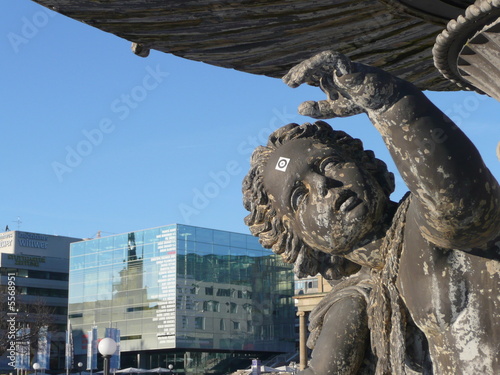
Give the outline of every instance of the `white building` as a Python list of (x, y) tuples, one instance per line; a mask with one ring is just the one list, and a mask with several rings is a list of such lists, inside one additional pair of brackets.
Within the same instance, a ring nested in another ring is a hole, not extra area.
[[(52, 339), (50, 369), (62, 369), (64, 365), (64, 333), (66, 329), (68, 296), (69, 258), (70, 243), (82, 240), (82, 239), (18, 231), (0, 232), (0, 284), (2, 292), (6, 298), (2, 298), (2, 306), (1, 310), (8, 313), (7, 317), (0, 327), (9, 330), (22, 327), (39, 325), (42, 314), (50, 314), (47, 320)], [(0, 370), (14, 370), (8, 363), (7, 352), (0, 359)], [(30, 353), (30, 363), (35, 361), (34, 357), (35, 353)]]

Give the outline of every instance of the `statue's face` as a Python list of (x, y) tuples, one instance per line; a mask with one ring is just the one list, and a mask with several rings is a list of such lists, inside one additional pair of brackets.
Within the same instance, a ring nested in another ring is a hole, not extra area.
[(381, 222), (388, 199), (380, 186), (373, 176), (361, 166), (358, 165), (338, 148), (307, 139), (299, 139), (288, 142), (272, 153), (263, 175), (264, 186), (274, 206), (283, 219), (289, 221), (295, 233), (307, 244), (314, 249), (337, 254), (348, 253), (361, 244), (368, 234), (372, 232), (375, 225)]

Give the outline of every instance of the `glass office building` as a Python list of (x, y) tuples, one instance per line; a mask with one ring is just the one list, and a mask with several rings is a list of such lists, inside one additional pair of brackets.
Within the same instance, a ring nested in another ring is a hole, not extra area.
[(177, 373), (211, 373), (224, 372), (222, 362), (229, 363), (231, 358), (253, 358), (295, 351), (295, 311), (293, 299), (294, 281), (291, 266), (282, 262), (281, 257), (262, 247), (254, 236), (183, 225), (170, 225), (161, 227), (79, 242), (71, 245), (69, 292), (69, 316), (73, 329), (75, 361), (84, 360), (87, 353), (86, 333), (96, 326), (99, 338), (104, 337), (105, 328), (111, 327), (120, 329), (121, 367), (134, 367), (151, 368), (173, 364)]

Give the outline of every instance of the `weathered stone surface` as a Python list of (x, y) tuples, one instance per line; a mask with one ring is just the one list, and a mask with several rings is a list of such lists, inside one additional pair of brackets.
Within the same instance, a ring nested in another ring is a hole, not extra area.
[(354, 60), (383, 68), (395, 75), (412, 82), (422, 89), (439, 90), (455, 90), (459, 88), (442, 77), (433, 65), (431, 50), (436, 36), (442, 29), (448, 20), (460, 13), (468, 4), (468, 0), (420, 2), (388, 0), (323, 0), (313, 1), (291, 0), (258, 1), (242, 0), (227, 1), (221, 0), (131, 0), (115, 1), (93, 0), (35, 0), (36, 2), (65, 15), (121, 37), (139, 45), (142, 52), (153, 49), (210, 64), (273, 77), (282, 77), (291, 67), (325, 49), (333, 49), (345, 54)]
[(360, 142), (320, 121), (313, 124), (289, 124), (271, 134), (267, 146), (258, 147), (252, 155), (251, 166), (243, 185), (245, 207), (251, 212), (244, 221), (262, 243), (291, 263), (299, 276), (320, 272), (327, 278), (344, 278), (311, 314), (312, 360), (302, 375), (357, 374), (433, 374), (437, 375), (500, 374), (500, 314), (500, 186), (484, 164), (476, 148), (460, 129), (437, 108), (413, 85), (376, 68), (353, 62), (337, 52), (325, 51), (295, 66), (283, 79), (291, 87), (307, 84), (321, 87), (327, 98), (319, 102), (307, 102), (300, 106), (300, 113), (316, 118), (344, 117), (365, 112), (381, 135), (410, 193), (398, 204), (389, 200), (394, 185), (384, 165), (369, 151), (364, 151)]
[(446, 29), (437, 37), (433, 52), (435, 65), (444, 76), (461, 87), (487, 94), (500, 101), (500, 17), (500, 0), (477, 0), (474, 4), (468, 7), (463, 15), (449, 22)]

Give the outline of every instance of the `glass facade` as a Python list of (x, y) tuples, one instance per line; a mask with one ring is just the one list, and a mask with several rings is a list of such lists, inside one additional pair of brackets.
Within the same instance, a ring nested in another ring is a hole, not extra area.
[[(294, 287), (293, 273), (290, 265), (283, 263), (280, 257), (263, 248), (254, 236), (183, 225), (172, 225), (75, 243), (71, 245), (69, 288), (69, 314), (75, 338), (75, 355), (86, 354), (85, 333), (96, 325), (101, 338), (106, 327), (119, 327), (121, 352), (139, 352), (159, 350), (186, 350), (185, 356), (190, 357), (189, 351), (291, 352), (295, 350), (295, 312), (293, 299)], [(190, 363), (184, 357), (184, 368)]]

